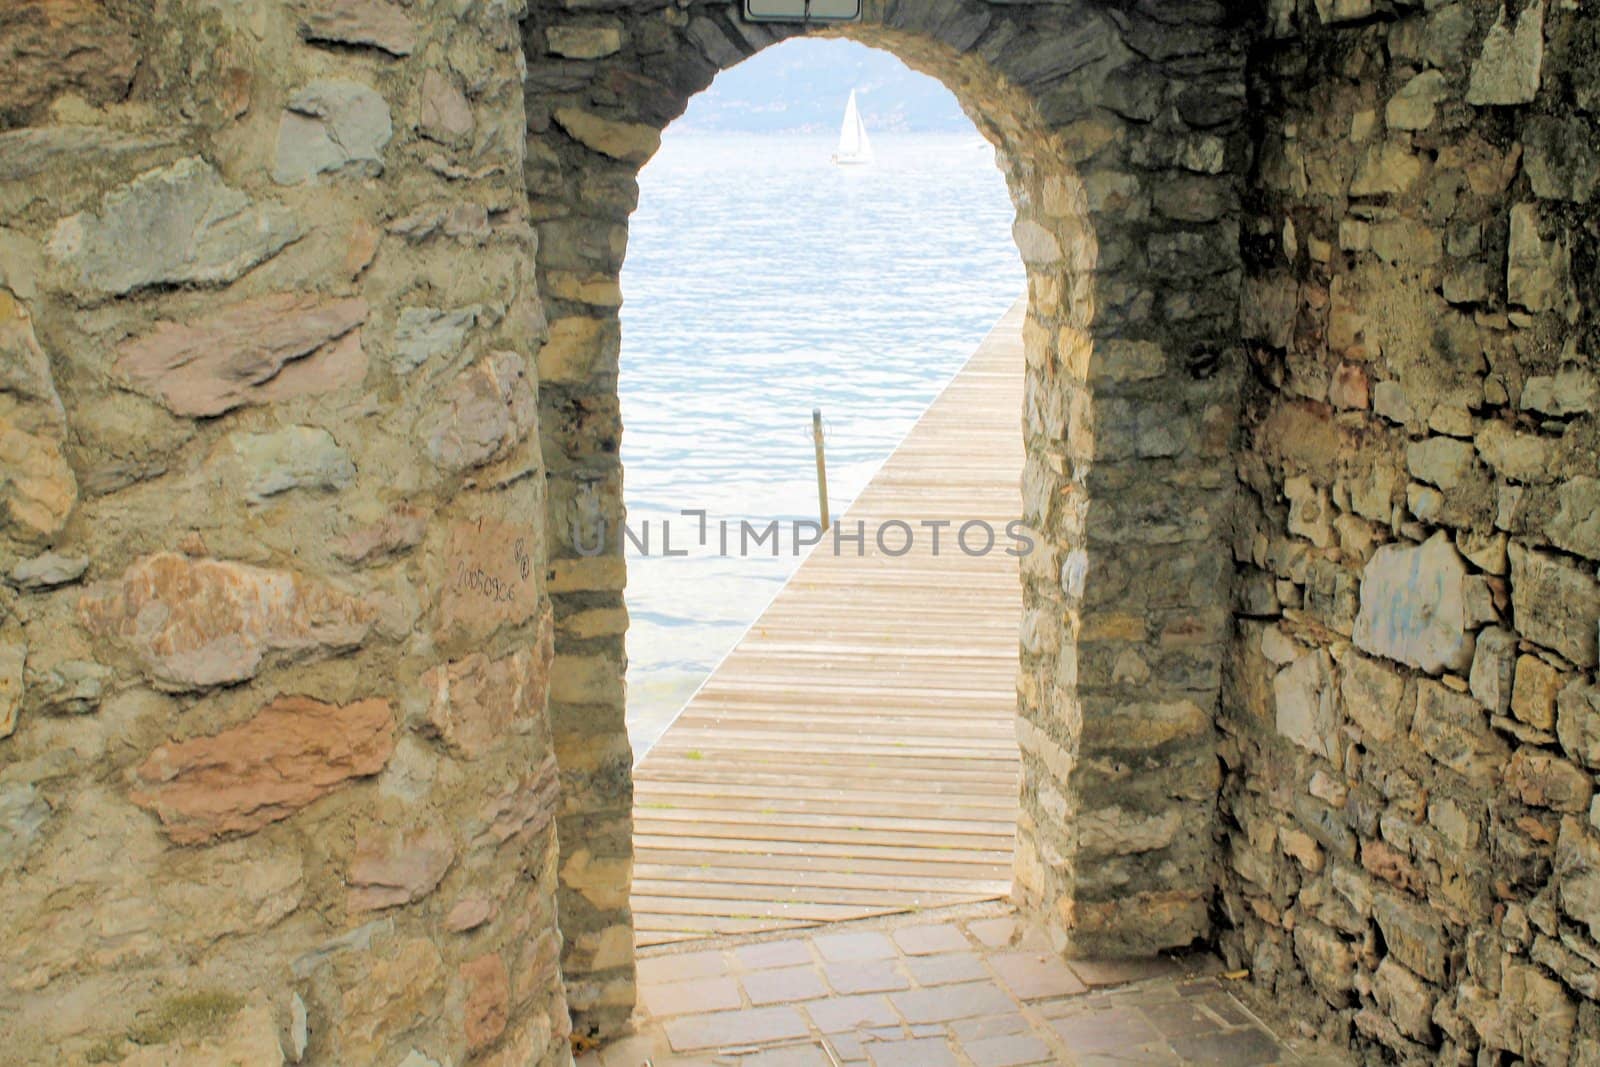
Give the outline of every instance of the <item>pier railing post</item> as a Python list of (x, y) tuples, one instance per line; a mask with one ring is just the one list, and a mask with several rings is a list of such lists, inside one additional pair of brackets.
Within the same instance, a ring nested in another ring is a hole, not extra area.
[(813, 408), (813, 429), (818, 487), (821, 527), (825, 533), (830, 527), (830, 520), (822, 423), (820, 408)]

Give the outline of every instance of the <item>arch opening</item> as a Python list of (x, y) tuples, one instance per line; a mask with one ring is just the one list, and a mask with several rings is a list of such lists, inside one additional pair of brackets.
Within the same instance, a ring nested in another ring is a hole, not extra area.
[[(1061, 951), (1121, 956), (1192, 943), (1209, 931), (1217, 764), (1212, 719), (1227, 624), (1226, 555), (1221, 541), (1232, 414), (1232, 291), (1237, 285), (1236, 187), (1226, 137), (1240, 58), (1216, 28), (1203, 59), (1151, 50), (1146, 24), (1115, 19), (1089, 4), (1013, 14), (952, 0), (929, 5), (871, 5), (862, 23), (823, 31), (882, 49), (950, 87), (985, 138), (1000, 147), (1017, 216), (1012, 233), (1028, 273), (1022, 517), (1042, 548), (1024, 560), (1017, 731), (1024, 772), (1014, 878), (1018, 903), (1050, 925)], [(616, 17), (538, 4), (527, 23), (530, 202), (540, 227), (539, 275), (551, 331), (539, 358), (543, 442), (550, 482), (550, 585), (557, 621), (550, 713), (563, 785), (561, 884), (564, 969), (578, 1032), (605, 1035), (621, 1029), (633, 1004), (633, 930), (627, 901), (632, 858), (632, 762), (624, 719), (625, 566), (620, 546), (586, 557), (574, 542), (623, 519), (618, 376), (620, 273), (640, 167), (657, 150), (662, 130), (717, 73), (797, 31), (743, 23), (734, 4)], [(1220, 118), (1196, 129), (1179, 117), (1183, 96), (1211, 99)]]

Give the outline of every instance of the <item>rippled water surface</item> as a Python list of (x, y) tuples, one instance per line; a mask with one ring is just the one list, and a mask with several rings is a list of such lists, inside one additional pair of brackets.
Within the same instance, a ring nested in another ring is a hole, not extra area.
[[(830, 138), (669, 132), (659, 153), (644, 170), (623, 276), (622, 410), (626, 497), (632, 531), (650, 521), (650, 555), (629, 547), (629, 727), (642, 753), (785, 581), (798, 561), (785, 544), (782, 556), (721, 557), (716, 522), (738, 523), (816, 517), (817, 499), (810, 426), (813, 406), (825, 415), (831, 511), (841, 513), (1002, 313), (1025, 289), (1025, 277), (1009, 234), (1013, 211), (991, 148), (974, 134), (877, 136), (875, 166), (841, 168), (830, 163)], [(709, 512), (709, 544), (700, 546), (698, 520), (679, 515), (684, 508)], [(671, 548), (688, 556), (662, 556), (662, 521), (670, 520)]]

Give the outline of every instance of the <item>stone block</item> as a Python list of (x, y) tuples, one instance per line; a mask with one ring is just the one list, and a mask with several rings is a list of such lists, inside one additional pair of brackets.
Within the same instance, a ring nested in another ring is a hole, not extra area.
[(214, 416), (239, 407), (325, 391), (361, 381), (366, 365), (358, 328), (368, 316), (368, 305), (361, 299), (321, 300), (311, 294), (284, 293), (245, 302), (187, 323), (159, 322), (154, 331), (118, 345), (116, 368), (136, 390), (156, 399), (176, 415)]
[(1509, 547), (1512, 577), (1511, 594), (1516, 630), (1524, 638), (1558, 653), (1581, 669), (1597, 665), (1597, 631), (1600, 627), (1600, 586), (1592, 572), (1580, 569), (1560, 557), (1524, 547), (1514, 542)]
[(286, 426), (270, 432), (232, 434), (228, 440), (228, 458), (237, 473), (237, 480), (247, 501), (253, 504), (263, 503), (270, 498), (295, 489), (338, 490), (348, 485), (356, 476), (356, 467), (328, 430), (310, 426)]
[(238, 563), (162, 553), (138, 559), (117, 581), (90, 586), (79, 600), (80, 617), (91, 634), (118, 642), (138, 656), (154, 682), (165, 689), (188, 690), (242, 681), (254, 676), (268, 656), (302, 657), (324, 655), (358, 646), (365, 640), (376, 613), (370, 606), (331, 587), (294, 572), (264, 569)]
[(620, 50), (622, 43), (621, 28), (615, 25), (552, 25), (545, 30), (547, 48), (554, 54), (573, 59), (598, 59), (615, 53)]
[(1510, 631), (1497, 627), (1489, 627), (1478, 633), (1469, 679), (1471, 693), (1490, 711), (1497, 714), (1504, 714), (1509, 710), (1514, 690), (1513, 677), (1517, 646), (1517, 636)]
[(1353, 633), (1354, 643), (1364, 651), (1436, 673), (1443, 670), (1465, 670), (1473, 660), (1474, 636), (1468, 629), (1467, 569), (1447, 534), (1439, 532), (1419, 547), (1399, 544), (1381, 546), (1363, 570), (1359, 611)]
[(488, 953), (460, 965), (459, 974), (467, 990), (463, 1010), (463, 1029), (469, 1054), (481, 1052), (495, 1043), (506, 1030), (510, 1009), (510, 976), (504, 959), (497, 953)]
[(1535, 194), (1542, 198), (1587, 203), (1600, 185), (1600, 151), (1596, 147), (1592, 124), (1576, 116), (1532, 116), (1523, 130), (1524, 166)]
[(1519, 406), (1524, 410), (1555, 418), (1564, 418), (1600, 410), (1600, 380), (1593, 371), (1585, 367), (1568, 364), (1561, 367), (1554, 374), (1529, 376), (1524, 383)]
[(1433, 1037), (1432, 1014), (1436, 999), (1435, 990), (1393, 959), (1387, 956), (1379, 965), (1372, 979), (1373, 995), (1382, 1009), (1407, 1036), (1422, 1042), (1430, 1042)]
[(534, 559), (540, 550), (539, 532), (533, 527), (485, 517), (475, 521), (456, 521), (448, 527), (442, 562), (445, 572), (440, 576), (439, 627), (446, 635), (483, 638), (503, 625), (521, 625), (534, 619), (540, 611), (540, 584), (536, 576)]
[(1477, 786), (1487, 788), (1495, 782), (1509, 752), (1506, 744), (1489, 726), (1485, 713), (1476, 701), (1464, 694), (1457, 693), (1429, 679), (1420, 679), (1418, 685), (1418, 703), (1411, 734), (1412, 743), (1433, 759), (1464, 777)]
[(1507, 11), (1502, 8), (1485, 38), (1479, 56), (1472, 65), (1466, 100), (1478, 106), (1524, 104), (1533, 101), (1541, 83), (1544, 49), (1545, 0), (1534, 0), (1516, 16), (1514, 26)]
[(425, 419), (429, 456), (444, 469), (456, 472), (494, 462), (507, 456), (537, 424), (537, 403), (533, 383), (526, 360), (515, 352), (496, 351), (457, 376), (449, 385), (439, 407)]
[(124, 100), (141, 62), (139, 21), (122, 15), (112, 16), (100, 2), (63, 2), (59, 0), (14, 0), (0, 11), (0, 65), (9, 73), (0, 89), (0, 124), (9, 128), (35, 119), (46, 106), (63, 94), (74, 94), (96, 107)]
[(199, 844), (227, 835), (249, 833), (287, 817), (356, 778), (373, 775), (383, 769), (394, 747), (395, 722), (387, 701), (374, 699), (344, 705), (328, 704), (302, 697), (283, 697), (269, 704), (243, 724), (213, 735), (158, 746), (135, 771), (131, 800), (158, 815), (168, 835), (179, 844)]
[(429, 698), (426, 723), (453, 752), (471, 760), (486, 755), (507, 739), (535, 727), (544, 708), (549, 691), (552, 656), (551, 629), (547, 617), (535, 647), (493, 661), (479, 652), (429, 671), (422, 676), (421, 685)]
[(427, 829), (402, 835), (390, 834), (371, 837), (359, 843), (344, 880), (349, 889), (348, 906), (351, 912), (373, 911), (409, 903), (430, 894), (443, 878), (455, 858), (454, 844), (449, 835), (440, 829)]
[(641, 164), (654, 155), (660, 144), (661, 131), (654, 125), (609, 119), (585, 110), (573, 107), (556, 108), (554, 121), (576, 141), (598, 153), (630, 163)]
[(1383, 892), (1374, 897), (1373, 913), (1391, 955), (1411, 971), (1434, 983), (1443, 983), (1447, 978), (1450, 950), (1442, 919), (1425, 905), (1411, 902), (1391, 892)]
[(1278, 672), (1273, 681), (1277, 733), (1312, 753), (1341, 765), (1340, 724), (1330, 661), (1326, 652), (1319, 649), (1309, 652)]
[(421, 83), (417, 127), (422, 136), (443, 145), (465, 145), (471, 138), (476, 126), (476, 118), (469, 100), (450, 72), (438, 69), (429, 69), (424, 73)]
[(475, 305), (455, 308), (409, 307), (401, 309), (395, 327), (392, 359), (397, 373), (408, 374), (436, 357), (452, 355), (462, 349), (472, 328), (477, 324), (484, 309)]
[(1541, 217), (1537, 204), (1518, 204), (1511, 209), (1506, 281), (1508, 299), (1511, 303), (1535, 312), (1563, 310), (1571, 300), (1571, 253), (1565, 241), (1559, 236), (1546, 240), (1541, 233)]
[(1386, 124), (1393, 130), (1423, 130), (1433, 124), (1438, 104), (1449, 96), (1448, 82), (1444, 73), (1438, 70), (1426, 70), (1412, 77), (1388, 102), (1385, 113)]
[(97, 211), (69, 216), (57, 225), (46, 251), (88, 293), (119, 295), (150, 286), (190, 284), (214, 285), (232, 282), (300, 236), (301, 227), (287, 210), (277, 205), (258, 205), (246, 194), (227, 185), (212, 164), (194, 156), (145, 173), (105, 194)]
[(280, 119), (272, 178), (280, 184), (300, 184), (324, 173), (342, 173), (370, 177), (383, 173), (383, 152), (394, 134), (387, 101), (372, 87), (349, 80), (324, 79), (314, 81), (292, 95)]
[(1592, 770), (1600, 770), (1600, 687), (1575, 680), (1558, 694), (1557, 733), (1563, 748), (1571, 757)]
[(1475, 464), (1475, 453), (1472, 443), (1449, 437), (1434, 436), (1409, 444), (1406, 451), (1408, 469), (1413, 477), (1444, 490), (1456, 489), (1467, 483), (1472, 476)]
[(411, 55), (417, 44), (417, 26), (403, 9), (386, 0), (309, 0), (300, 6), (299, 35), (307, 41), (373, 47), (395, 56)]
[(1536, 656), (1524, 655), (1517, 659), (1510, 709), (1517, 719), (1541, 730), (1549, 731), (1556, 725), (1556, 697), (1564, 683), (1563, 676), (1555, 669)]
[(1514, 753), (1505, 768), (1505, 783), (1508, 792), (1530, 806), (1543, 807), (1563, 812), (1587, 811), (1594, 789), (1591, 776), (1572, 763), (1542, 751), (1525, 746)]

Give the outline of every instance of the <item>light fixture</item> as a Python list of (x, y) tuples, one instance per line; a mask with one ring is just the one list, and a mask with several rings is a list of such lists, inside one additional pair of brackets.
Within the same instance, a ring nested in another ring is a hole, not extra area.
[(861, 16), (862, 0), (744, 0), (744, 18), (749, 21), (773, 21), (827, 23), (857, 21)]

